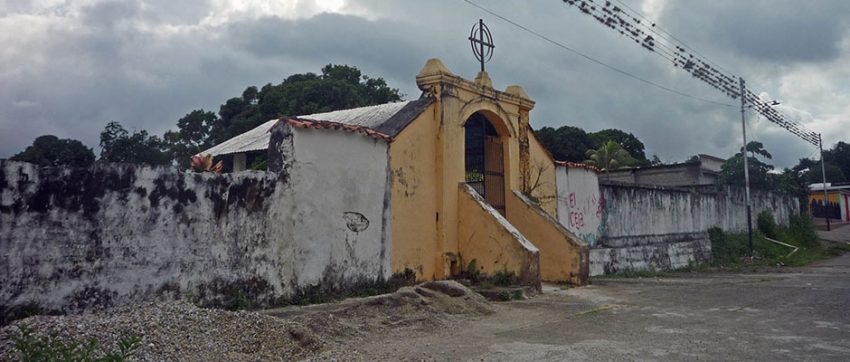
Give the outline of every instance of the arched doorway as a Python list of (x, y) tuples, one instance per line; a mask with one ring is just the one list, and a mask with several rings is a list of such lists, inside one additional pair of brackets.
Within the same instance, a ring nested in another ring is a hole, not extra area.
[(486, 201), (503, 215), (505, 215), (505, 188), (504, 153), (502, 141), (495, 127), (483, 114), (477, 112), (468, 118), (464, 125), (465, 141), (465, 181), (479, 193), (483, 196)]

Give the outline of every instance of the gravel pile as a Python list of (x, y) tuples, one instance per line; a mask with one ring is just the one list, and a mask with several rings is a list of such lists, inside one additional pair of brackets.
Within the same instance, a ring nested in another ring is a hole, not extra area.
[(426, 331), (444, 325), (456, 315), (483, 315), (493, 313), (490, 304), (481, 296), (454, 281), (438, 281), (402, 288), (397, 292), (373, 297), (349, 299), (341, 302), (301, 307), (290, 307), (257, 312), (216, 310), (199, 308), (189, 303), (179, 301), (147, 303), (88, 314), (64, 316), (37, 316), (18, 321), (0, 329), (0, 360), (13, 360), (11, 335), (19, 325), (27, 325), (38, 335), (45, 335), (51, 331), (57, 331), (63, 339), (73, 339), (79, 341), (96, 338), (105, 346), (112, 346), (123, 337), (135, 335), (142, 338), (141, 346), (132, 357), (135, 361), (266, 361), (307, 359), (312, 360), (359, 360), (365, 358), (356, 350), (360, 341), (400, 329), (413, 329)]

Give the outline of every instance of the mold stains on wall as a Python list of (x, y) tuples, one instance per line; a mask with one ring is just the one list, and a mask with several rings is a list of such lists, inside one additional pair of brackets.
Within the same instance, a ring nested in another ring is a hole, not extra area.
[(363, 214), (356, 212), (349, 212), (351, 211), (343, 213), (343, 219), (345, 220), (347, 228), (352, 231), (356, 232), (360, 232), (366, 230), (369, 226), (369, 221)]
[[(313, 159), (296, 159), (291, 139), (279, 147), (288, 153), (277, 158), (283, 163), (280, 173), (255, 171), (221, 174), (182, 172), (172, 168), (156, 168), (117, 164), (99, 164), (87, 168), (45, 167), (0, 159), (0, 266), (0, 311), (15, 312), (37, 300), (38, 309), (70, 312), (147, 300), (163, 295), (171, 297), (186, 295), (198, 296), (198, 303), (228, 308), (250, 302), (251, 307), (280, 302), (301, 288), (323, 279), (323, 269), (334, 270), (332, 279), (337, 287), (366, 278), (385, 277), (382, 267), (390, 256), (381, 252), (386, 219), (388, 170), (386, 145), (364, 137), (343, 137), (335, 143), (347, 142), (337, 154), (323, 154), (316, 149), (326, 150), (325, 136), (303, 143), (317, 148), (303, 151)], [(329, 258), (329, 244), (344, 248), (346, 242), (350, 250)], [(300, 169), (299, 177), (290, 178), (286, 171)], [(317, 188), (315, 178), (306, 178), (302, 175), (316, 175), (323, 183)], [(303, 284), (288, 283), (297, 274)], [(355, 184), (352, 180), (364, 181), (355, 188), (345, 188)], [(300, 222), (308, 217), (317, 222)], [(364, 215), (384, 215), (370, 219)], [(322, 223), (333, 218), (340, 222)], [(363, 148), (351, 153), (354, 146)]]

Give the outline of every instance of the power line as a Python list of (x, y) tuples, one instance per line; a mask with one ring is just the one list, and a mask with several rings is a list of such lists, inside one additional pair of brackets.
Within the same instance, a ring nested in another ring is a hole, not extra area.
[(535, 31), (518, 23), (477, 4), (470, 0), (462, 0), (465, 2), (502, 20), (545, 41), (582, 57), (590, 61), (616, 72), (641, 82), (678, 95), (685, 97), (726, 107), (736, 107), (736, 106), (707, 99), (691, 95), (662, 85), (632, 74), (626, 71), (607, 64), (590, 56), (584, 54), (574, 49)]
[[(689, 46), (685, 43), (653, 22), (649, 19), (645, 17), (639, 12), (635, 10), (624, 2), (620, 0), (614, 0), (630, 11), (645, 20), (651, 23), (653, 25), (650, 27), (646, 26), (651, 31), (656, 34), (672, 43), (674, 40), (693, 52), (695, 54), (709, 61), (713, 65), (717, 67), (721, 70), (732, 73), (722, 67), (718, 64), (712, 61), (695, 49)], [(658, 29), (661, 33), (656, 32), (654, 29)], [(668, 39), (672, 38), (673, 40)]]
[[(621, 8), (608, 0), (562, 0), (563, 2), (575, 7), (582, 13), (592, 17), (607, 27), (634, 41), (647, 50), (669, 60), (671, 45), (676, 49), (673, 53), (673, 66), (681, 68), (696, 78), (734, 99), (741, 97), (743, 106), (747, 103), (765, 118), (804, 140), (817, 146), (821, 142), (818, 134), (809, 130), (801, 123), (788, 118), (769, 104), (763, 102), (753, 93), (747, 89), (743, 89), (743, 83), (738, 84), (739, 77), (730, 74), (724, 69), (648, 19), (638, 12), (619, 0), (613, 0), (624, 6)], [(649, 25), (637, 18), (645, 19)]]

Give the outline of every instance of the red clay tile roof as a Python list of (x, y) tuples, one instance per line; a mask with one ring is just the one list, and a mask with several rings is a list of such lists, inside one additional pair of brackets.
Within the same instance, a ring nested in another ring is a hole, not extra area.
[(353, 133), (359, 133), (374, 138), (383, 140), (387, 142), (392, 142), (393, 138), (388, 135), (367, 127), (358, 125), (354, 125), (336, 122), (317, 120), (313, 120), (297, 118), (285, 118), (284, 120), (294, 127), (303, 128), (326, 129), (340, 130)]
[(597, 167), (593, 165), (582, 163), (577, 163), (565, 161), (555, 161), (556, 165), (568, 167), (573, 168), (582, 168), (593, 171), (597, 172), (601, 172), (601, 170)]

